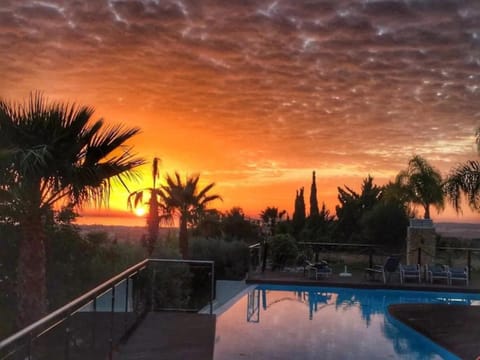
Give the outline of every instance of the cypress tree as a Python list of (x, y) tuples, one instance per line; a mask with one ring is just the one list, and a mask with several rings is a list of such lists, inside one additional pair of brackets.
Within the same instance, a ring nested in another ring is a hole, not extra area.
[(319, 216), (319, 210), (317, 198), (317, 194), (316, 181), (315, 171), (313, 171), (312, 180), (311, 190), (310, 195), (310, 210), (309, 217), (311, 218), (315, 218)]
[(304, 196), (304, 189), (303, 187), (296, 191), (295, 208), (293, 215), (292, 222), (292, 223), (294, 230), (294, 234), (298, 235), (303, 228), (305, 224), (306, 214)]

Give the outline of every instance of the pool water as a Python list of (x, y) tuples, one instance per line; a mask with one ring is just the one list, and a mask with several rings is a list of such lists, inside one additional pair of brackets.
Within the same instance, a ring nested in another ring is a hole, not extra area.
[(389, 290), (373, 290), (346, 288), (309, 287), (265, 285), (249, 288), (243, 296), (227, 308), (221, 309), (217, 317), (214, 360), (247, 359), (298, 359), (303, 360), (314, 359), (458, 359), (457, 357), (390, 316), (387, 311), (388, 304), (409, 303), (443, 303), (473, 305), (480, 305), (480, 295), (471, 294)]

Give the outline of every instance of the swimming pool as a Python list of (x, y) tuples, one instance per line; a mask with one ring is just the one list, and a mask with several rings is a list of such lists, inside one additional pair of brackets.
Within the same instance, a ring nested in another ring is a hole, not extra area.
[(474, 305), (480, 305), (480, 295), (472, 294), (390, 290), (374, 290), (347, 288), (262, 285), (250, 288), (239, 299), (220, 310), (217, 318), (214, 360), (241, 359), (302, 359), (458, 359), (457, 357), (393, 318), (387, 313), (387, 305), (397, 303), (444, 303)]

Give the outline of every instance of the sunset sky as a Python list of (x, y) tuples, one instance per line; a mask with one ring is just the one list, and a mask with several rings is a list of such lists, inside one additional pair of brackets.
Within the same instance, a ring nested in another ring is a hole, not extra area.
[[(22, 102), (32, 90), (42, 90), (49, 99), (69, 101), (96, 107), (95, 118), (102, 117), (108, 122), (141, 127), (142, 133), (132, 141), (135, 152), (150, 161), (155, 155), (162, 159), (161, 172), (200, 173), (204, 183), (216, 182), (215, 191), (225, 200), (212, 205), (224, 210), (238, 205), (254, 217), (267, 206), (277, 206), (292, 215), (296, 189), (305, 185), (308, 200), (312, 169), (317, 171), (318, 198), (334, 212), (338, 185), (358, 188), (363, 178), (371, 174), (378, 185), (393, 179), (414, 153), (423, 156), (446, 175), (453, 166), (468, 159), (479, 159), (474, 146), (474, 131), (480, 124), (480, 1), (425, 0), (225, 1), (100, 0), (50, 1), (0, 0), (0, 98)], [(465, 210), (461, 218), (448, 208), (440, 217), (434, 212), (435, 220), (480, 221), (480, 215)], [(111, 200), (111, 210), (126, 211), (127, 191), (117, 188)], [(130, 184), (132, 190), (151, 184), (148, 164), (144, 169), (144, 184)]]

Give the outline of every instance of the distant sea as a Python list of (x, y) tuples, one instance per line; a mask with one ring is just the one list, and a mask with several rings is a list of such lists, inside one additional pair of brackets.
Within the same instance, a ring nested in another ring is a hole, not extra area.
[(443, 236), (448, 237), (453, 237), (467, 239), (480, 239), (480, 222), (474, 223), (464, 223), (444, 222), (435, 223), (435, 229), (437, 233)]

